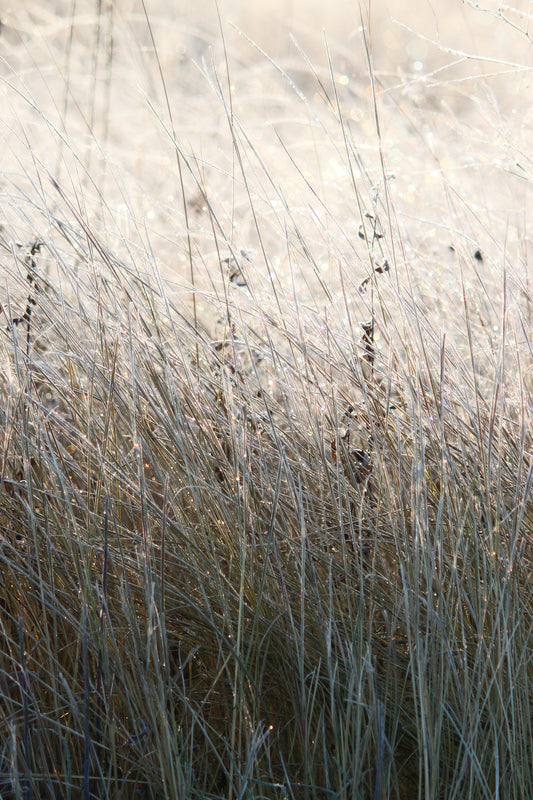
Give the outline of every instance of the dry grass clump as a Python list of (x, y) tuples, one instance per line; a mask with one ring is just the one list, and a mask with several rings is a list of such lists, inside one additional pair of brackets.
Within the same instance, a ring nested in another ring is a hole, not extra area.
[[(320, 102), (313, 104), (282, 67), (276, 79), (292, 93), (288, 107), (269, 72), (273, 97), (294, 116), (280, 121), (278, 144), (266, 137), (264, 154), (237, 112), (239, 102), (222, 84), (217, 65), (205, 66), (229, 140), (222, 168), (231, 199), (221, 191), (217, 164), (187, 151), (165, 109), (151, 103), (152, 124), (171, 142), (174, 176), (184, 201), (170, 230), (165, 206), (154, 199), (155, 231), (146, 230), (129, 193), (117, 210), (118, 179), (106, 195), (93, 177), (98, 170), (37, 106), (30, 111), (65, 156), (55, 173), (29, 140), (12, 145), (20, 170), (2, 176), (2, 252), (0, 517), (2, 569), (0, 647), (0, 793), (2, 797), (219, 798), (518, 798), (533, 781), (532, 769), (531, 438), (531, 299), (520, 227), (501, 231), (442, 177), (450, 216), (435, 228), (430, 220), (408, 220), (412, 197), (394, 194), (386, 164), (386, 135), (364, 153), (344, 113), (354, 95), (380, 118), (376, 93), (341, 86), (331, 63), (322, 73), (305, 64)], [(292, 98), (298, 99), (315, 141), (311, 150), (287, 145), (301, 121)], [(309, 173), (312, 154), (323, 168), (320, 187)], [(276, 172), (275, 153), (292, 169), (289, 177)]]

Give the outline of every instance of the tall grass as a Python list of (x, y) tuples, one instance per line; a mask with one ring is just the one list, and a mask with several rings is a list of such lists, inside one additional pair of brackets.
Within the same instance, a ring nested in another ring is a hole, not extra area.
[[(394, 193), (385, 120), (401, 126), (406, 105), (375, 70), (367, 27), (360, 47), (367, 77), (347, 84), (327, 46), (320, 70), (300, 51), (300, 68), (259, 53), (240, 76), (221, 26), (219, 59), (203, 60), (208, 95), (217, 120), (219, 164), (198, 152), (178, 130), (170, 85), (159, 104), (157, 78), (167, 81), (162, 52), (142, 74), (155, 76), (147, 113), (178, 191), (171, 199), (143, 197), (112, 162), (112, 80), (118, 27), (110, 6), (94, 17), (89, 112), (72, 107), (77, 16), (68, 17), (64, 98), (58, 106), (35, 97), (52, 80), (40, 65), (32, 89), (13, 68), (2, 85), (17, 109), (3, 137), (15, 166), (2, 174), (1, 454), (0, 795), (4, 798), (416, 798), (507, 798), (531, 796), (533, 695), (531, 569), (531, 302), (523, 231), (510, 220), (501, 227), (456, 188), (439, 165), (448, 217), (432, 224), (430, 207), (409, 220), (409, 199)], [(260, 101), (278, 115), (274, 136), (245, 122), (261, 76), (266, 90)], [(157, 52), (157, 20), (148, 14), (132, 20)], [(355, 99), (375, 121), (355, 127), (346, 110)], [(86, 149), (75, 130), (75, 120), (87, 123)], [(371, 149), (357, 138), (371, 129)], [(57, 159), (39, 151), (41, 137)], [(461, 125), (458, 110), (445, 120)], [(524, 161), (521, 181), (532, 180)]]

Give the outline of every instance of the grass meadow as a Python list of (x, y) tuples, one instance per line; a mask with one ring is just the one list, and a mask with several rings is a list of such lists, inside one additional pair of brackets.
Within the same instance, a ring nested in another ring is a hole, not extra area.
[(307, 0), (163, 2), (159, 0), (27, 0), (4, 7), (0, 32), (0, 561), (0, 795), (1, 799), (478, 800), (533, 798), (533, 720), (532, 289), (530, 279), (533, 166), (533, 21), (527, 0), (344, 3)]

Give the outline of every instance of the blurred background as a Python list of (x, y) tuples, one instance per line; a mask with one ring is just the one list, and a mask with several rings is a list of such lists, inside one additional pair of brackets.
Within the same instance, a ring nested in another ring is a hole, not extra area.
[(195, 4), (163, 0), (55, 0), (43, 3), (23, 0), (4, 7), (0, 39), (3, 113), (0, 133), (4, 169), (18, 187), (40, 185), (43, 169), (56, 178), (69, 196), (83, 196), (83, 209), (99, 215), (110, 236), (132, 240), (146, 225), (164, 274), (182, 275), (187, 259), (184, 211), (174, 141), (187, 165), (183, 176), (189, 224), (198, 257), (205, 262), (208, 284), (216, 250), (206, 196), (224, 231), (224, 246), (258, 249), (257, 217), (272, 263), (284, 271), (294, 243), (286, 241), (287, 208), (329, 280), (336, 264), (357, 262), (355, 282), (367, 268), (357, 235), (361, 221), (345, 144), (349, 143), (365, 212), (386, 203), (385, 180), (402, 246), (396, 252), (397, 270), (421, 260), (425, 282), (430, 275), (439, 291), (448, 281), (450, 249), (463, 246), (470, 255), (480, 247), (497, 266), (507, 258), (527, 273), (532, 169), (532, 34), (529, 1), (506, 3), (460, 0), (377, 0), (371, 4), (312, 0), (273, 0), (262, 2), (196, 0)]

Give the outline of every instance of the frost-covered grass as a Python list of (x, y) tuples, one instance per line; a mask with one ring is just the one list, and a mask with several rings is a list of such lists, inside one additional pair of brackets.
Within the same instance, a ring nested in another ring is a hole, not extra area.
[[(531, 426), (532, 356), (528, 226), (531, 183), (529, 35), (527, 9), (458, 7), (455, 30), (444, 2), (432, 6), (442, 39), (410, 32), (389, 21), (384, 3), (346, 23), (329, 9), (332, 37), (315, 32), (299, 3), (253, 17), (241, 7), (197, 6), (195, 19), (182, 19), (172, 3), (87, 3), (25, 4), (4, 19), (1, 203), (0, 556), (0, 794), (2, 798), (375, 798), (465, 799), (531, 797), (533, 740)], [(480, 25), (470, 43), (464, 39), (467, 14)], [(257, 43), (226, 24), (233, 15)], [(416, 62), (393, 61), (404, 46)], [(289, 21), (302, 38), (290, 43)], [(419, 25), (434, 19), (425, 6)]]

